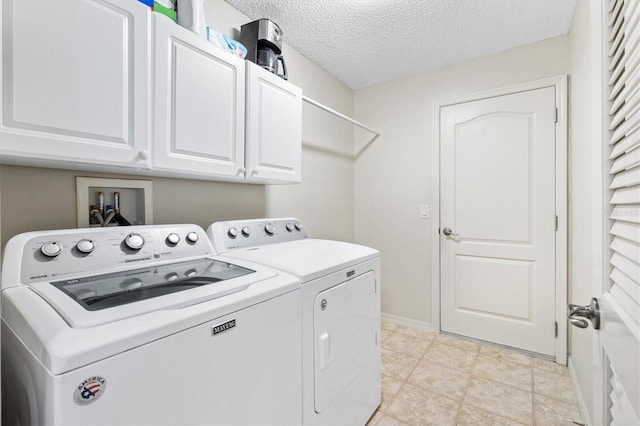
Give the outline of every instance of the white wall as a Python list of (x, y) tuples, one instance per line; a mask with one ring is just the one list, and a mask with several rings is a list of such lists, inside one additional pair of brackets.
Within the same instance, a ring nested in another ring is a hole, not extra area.
[[(352, 241), (354, 237), (353, 176), (353, 126), (314, 107), (303, 103), (303, 176), (301, 185), (288, 185), (270, 186), (266, 188), (266, 214), (273, 217), (294, 216), (300, 218), (314, 237)], [(285, 42), (283, 53), (288, 69), (289, 81), (301, 88), (305, 95), (347, 115), (353, 115), (353, 91), (286, 44), (287, 28), (282, 27)], [(240, 27), (251, 20), (222, 0), (206, 0), (205, 7), (207, 24), (237, 39)]]
[[(603, 183), (603, 80), (602, 57), (603, 53), (602, 30), (602, 3), (598, 0), (578, 1), (569, 37), (571, 59), (570, 102), (570, 179), (569, 185), (570, 201), (569, 269), (570, 303), (584, 305), (600, 293), (604, 279), (603, 265), (604, 261), (604, 231), (603, 226), (605, 205)], [(599, 385), (592, 382), (593, 373), (598, 361), (594, 356), (594, 333), (591, 327), (585, 330), (570, 327), (570, 362), (576, 374), (582, 399), (587, 407), (590, 422), (597, 424), (599, 417), (597, 395), (594, 391)]]
[(420, 203), (436, 206), (432, 196), (432, 147), (435, 142), (433, 132), (433, 102), (451, 97), (567, 73), (569, 69), (567, 37), (559, 37), (464, 63), (439, 69), (402, 80), (361, 90), (355, 93), (355, 110), (357, 119), (377, 129), (382, 135), (355, 160), (355, 225), (357, 242), (378, 248), (382, 254), (382, 312), (426, 323), (431, 323), (431, 302), (432, 244), (431, 219), (425, 220), (418, 217)]

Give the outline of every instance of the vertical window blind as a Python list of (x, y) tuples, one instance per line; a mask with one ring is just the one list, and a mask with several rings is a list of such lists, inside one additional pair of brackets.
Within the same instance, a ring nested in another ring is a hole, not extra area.
[(609, 135), (608, 148), (610, 164), (610, 183), (611, 255), (610, 293), (635, 322), (635, 326), (640, 327), (640, 0), (611, 0), (609, 6), (609, 32), (609, 83), (608, 87), (609, 101)]

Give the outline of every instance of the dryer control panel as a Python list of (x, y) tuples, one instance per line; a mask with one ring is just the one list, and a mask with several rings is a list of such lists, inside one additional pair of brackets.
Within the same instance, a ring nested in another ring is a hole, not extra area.
[(166, 261), (184, 260), (213, 254), (213, 249), (203, 229), (196, 225), (147, 225), (139, 226), (71, 229), (65, 230), (32, 232), (21, 234), (13, 238), (7, 245), (5, 260), (20, 266), (20, 275), (18, 279), (5, 280), (4, 283), (23, 284), (61, 279), (74, 276), (99, 273), (126, 267), (145, 266)]
[(295, 218), (287, 218), (267, 219), (261, 219), (226, 221), (216, 222), (208, 227), (207, 233), (213, 244), (216, 253), (220, 254), (234, 249), (258, 246), (269, 244), (281, 243), (310, 238), (301, 222)]

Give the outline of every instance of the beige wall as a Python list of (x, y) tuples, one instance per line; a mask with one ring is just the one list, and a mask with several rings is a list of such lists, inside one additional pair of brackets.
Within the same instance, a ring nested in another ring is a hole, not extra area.
[[(0, 216), (3, 248), (7, 240), (18, 233), (35, 230), (71, 228), (76, 227), (76, 176), (146, 179), (138, 176), (100, 174), (63, 170), (10, 166), (5, 165), (0, 168), (0, 185), (1, 202)], [(149, 178), (153, 183), (153, 199), (154, 223), (193, 223), (206, 227), (215, 220), (258, 217), (265, 215), (265, 186), (253, 185), (159, 178)]]
[[(215, 220), (271, 216), (298, 216), (315, 237), (352, 240), (354, 232), (353, 195), (353, 161), (351, 155), (353, 143), (352, 127), (306, 104), (303, 108), (303, 184), (269, 186), (158, 178), (153, 179), (154, 223), (195, 223), (205, 227)], [(139, 176), (111, 175), (53, 169), (0, 166), (0, 231), (2, 247), (10, 237), (18, 233), (34, 230), (76, 227), (75, 176), (95, 176), (140, 179)], [(353, 111), (353, 91), (292, 49), (287, 47), (284, 53), (292, 83), (302, 88), (306, 95), (348, 114)], [(221, 0), (206, 0), (207, 24), (232, 35), (249, 19)]]
[(432, 208), (436, 207), (432, 194), (432, 147), (436, 141), (433, 134), (434, 102), (455, 96), (568, 73), (568, 37), (559, 37), (519, 48), (382, 85), (355, 92), (355, 110), (357, 119), (377, 129), (382, 135), (355, 160), (355, 193), (356, 241), (379, 249), (382, 254), (382, 312), (426, 323), (431, 323), (432, 303), (431, 297), (432, 287), (431, 219), (419, 219), (419, 204), (429, 204)]
[[(571, 72), (570, 87), (570, 174), (569, 191), (570, 195), (569, 282), (570, 289), (569, 302), (585, 306), (593, 296), (600, 294), (604, 277), (604, 225), (603, 150), (603, 82), (602, 3), (596, 0), (578, 1), (570, 33)], [(598, 394), (593, 392), (598, 383), (592, 383), (594, 366), (599, 362), (594, 357), (594, 334), (591, 328), (583, 330), (570, 327), (570, 362), (576, 373), (582, 398), (588, 410), (589, 423), (598, 424), (602, 414), (595, 412), (601, 404), (593, 398)]]

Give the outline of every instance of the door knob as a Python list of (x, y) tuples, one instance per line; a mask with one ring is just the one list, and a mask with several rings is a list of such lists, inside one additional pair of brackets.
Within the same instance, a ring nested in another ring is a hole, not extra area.
[(444, 227), (442, 231), (445, 236), (451, 236), (453, 233), (452, 229), (449, 227)]
[(571, 324), (580, 328), (587, 328), (588, 324), (585, 318), (590, 320), (594, 329), (598, 330), (600, 327), (600, 314), (598, 302), (596, 298), (592, 298), (590, 304), (585, 306), (570, 304), (568, 306), (568, 310), (567, 315)]

